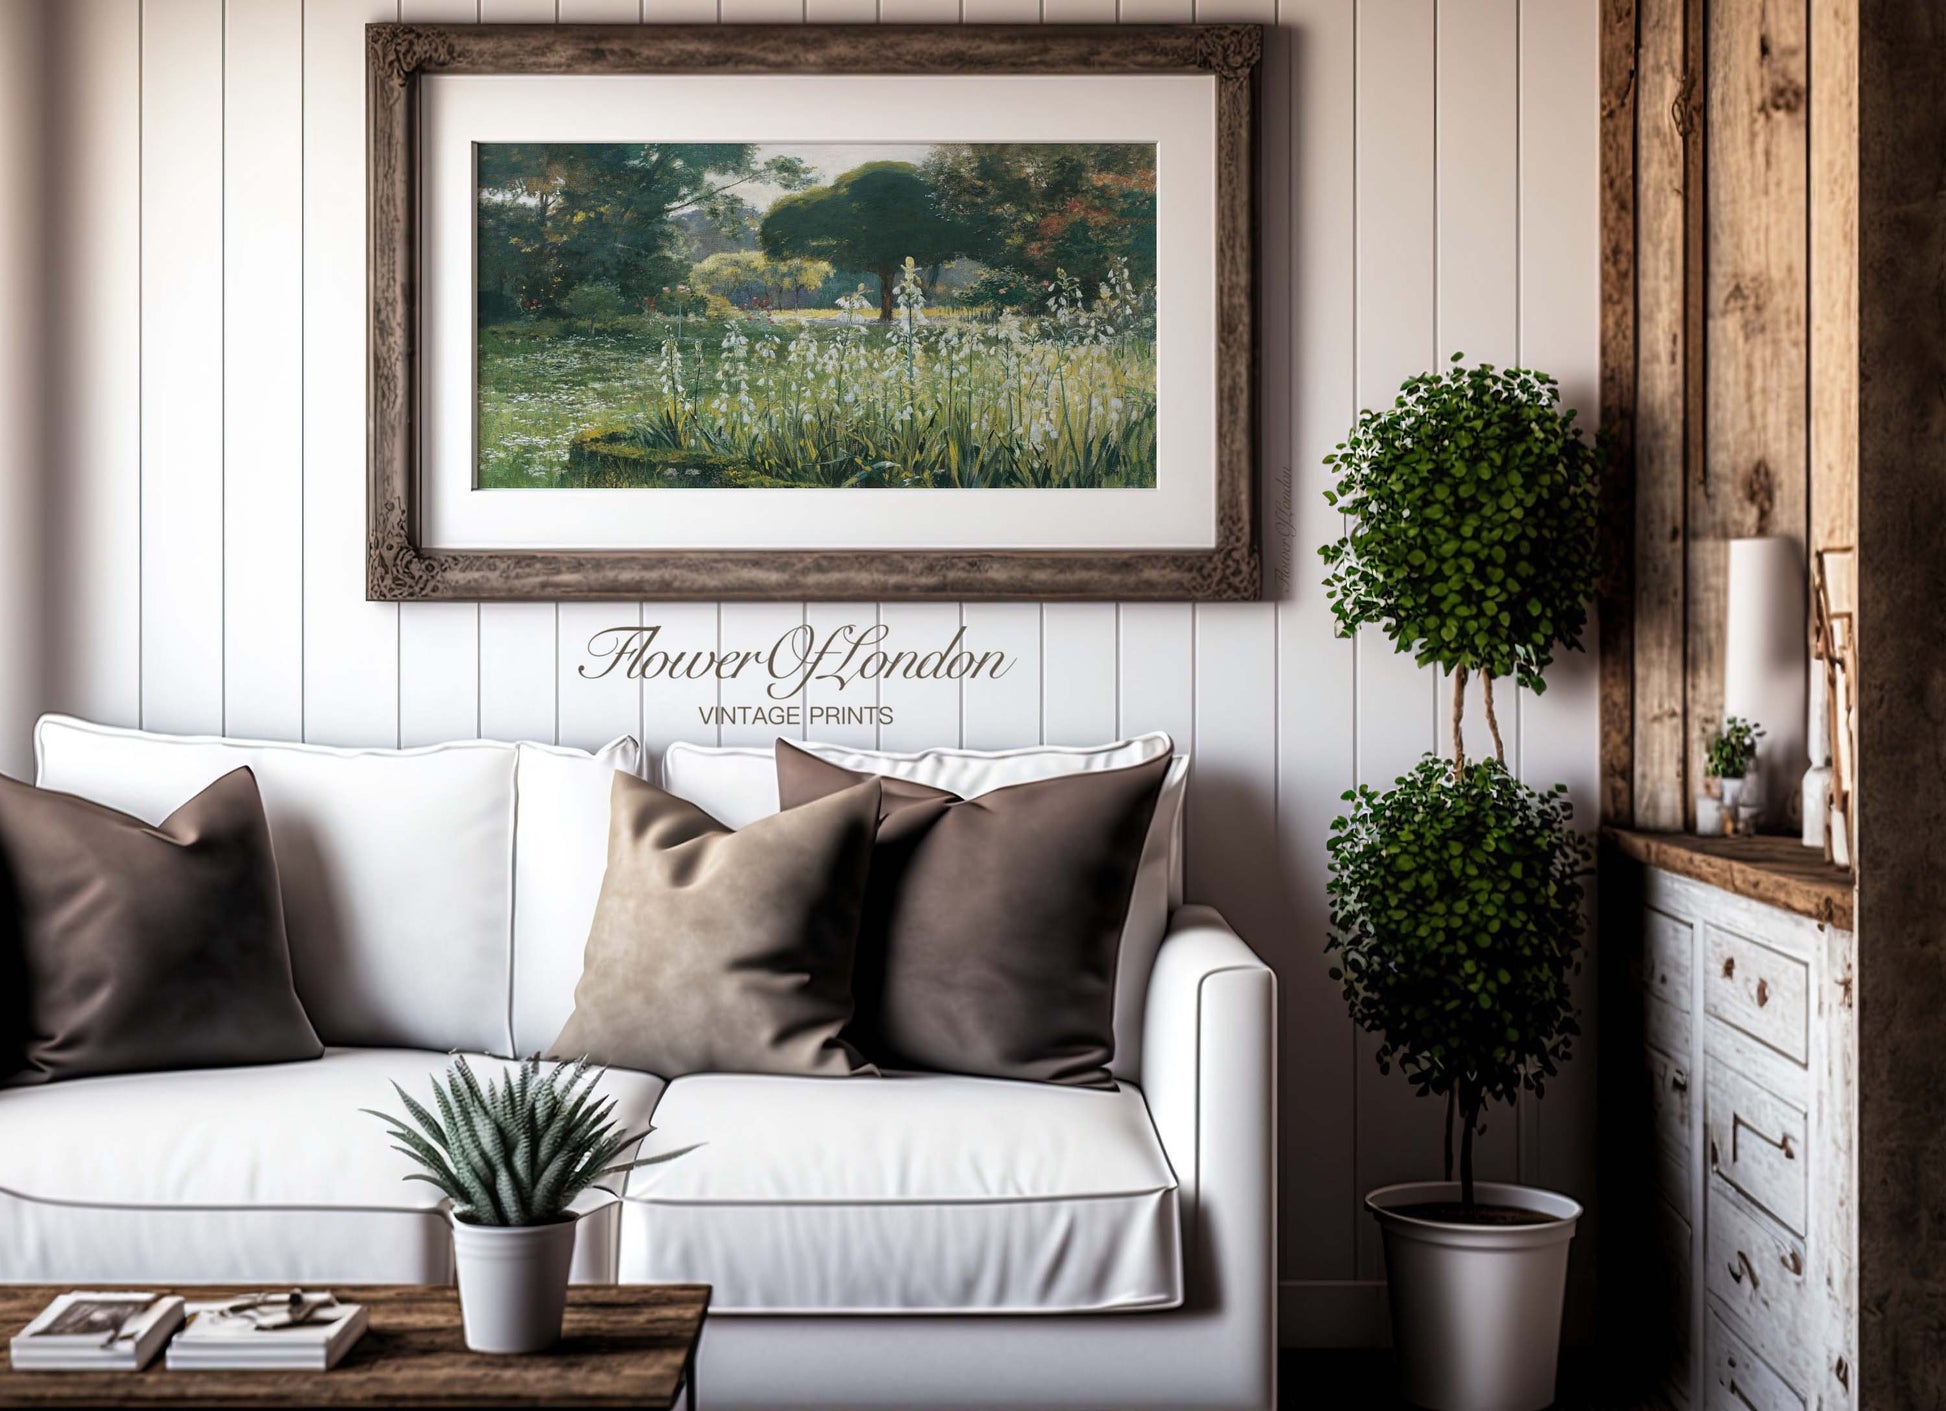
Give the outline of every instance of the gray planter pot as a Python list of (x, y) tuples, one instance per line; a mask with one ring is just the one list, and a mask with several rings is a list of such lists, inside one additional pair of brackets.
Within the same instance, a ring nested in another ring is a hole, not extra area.
[(452, 1218), (457, 1277), (466, 1346), (477, 1353), (518, 1354), (545, 1351), (560, 1340), (577, 1220), (567, 1218), (547, 1224), (523, 1227), (494, 1227), (471, 1225)]
[(1389, 1186), (1369, 1193), (1365, 1202), (1380, 1224), (1384, 1239), (1394, 1345), (1405, 1399), (1433, 1411), (1540, 1411), (1554, 1400), (1568, 1252), (1582, 1208), (1567, 1196), (1519, 1186), (1479, 1181), (1475, 1197), (1483, 1204), (1510, 1206), (1554, 1217), (1543, 1225), (1485, 1226), (1440, 1222), (1399, 1213), (1400, 1208), (1460, 1200), (1459, 1183), (1432, 1182)]

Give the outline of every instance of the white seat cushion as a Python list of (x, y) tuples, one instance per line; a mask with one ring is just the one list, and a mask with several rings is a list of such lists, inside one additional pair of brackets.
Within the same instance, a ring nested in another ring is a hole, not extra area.
[(704, 1143), (676, 1161), (631, 1172), (622, 1206), (620, 1281), (712, 1283), (712, 1313), (1063, 1313), (1170, 1308), (1182, 1299), (1177, 1187), (1139, 1092), (1126, 1086), (1115, 1092), (928, 1074), (845, 1080), (713, 1074), (680, 1078), (665, 1093), (647, 1151)]
[[(1182, 814), (1189, 760), (1176, 755), (1164, 782), (1145, 840), (1122, 937), (1117, 974), (1114, 1016), (1116, 1051), (1109, 1068), (1119, 1078), (1139, 1083), (1142, 1036), (1149, 973), (1172, 911), (1182, 903)], [(1092, 747), (1035, 746), (999, 752), (943, 748), (911, 753), (890, 753), (805, 742), (802, 748), (842, 768), (903, 778), (972, 798), (999, 788), (1048, 777), (1131, 767), (1173, 752), (1170, 736), (1159, 732)], [(773, 747), (707, 747), (678, 741), (667, 749), (662, 764), (663, 787), (701, 807), (729, 827), (740, 828), (779, 809)]]
[(517, 815), (514, 862), (514, 932), (511, 1015), (513, 1056), (546, 1052), (569, 1018), (606, 866), (612, 775), (617, 771), (635, 773), (640, 752), (633, 738), (623, 738), (592, 754), (578, 749), (521, 743), (516, 777)]
[[(451, 1273), (450, 1240), (434, 1186), (402, 1179), (416, 1167), (393, 1149), (382, 1124), (362, 1107), (403, 1114), (392, 1081), (428, 1103), (428, 1078), (446, 1070), (448, 1055), (414, 1050), (334, 1049), (312, 1062), (105, 1077), (0, 1089), (0, 1279), (11, 1282), (448, 1281)], [(653, 1076), (612, 1070), (602, 1082), (627, 1130), (645, 1129), (664, 1085)], [(578, 1273), (613, 1280), (613, 1218), (588, 1223)], [(482, 1057), (473, 1063), (483, 1081), (510, 1065)]]
[[(470, 740), (409, 750), (358, 749), (150, 734), (49, 715), (36, 727), (37, 782), (157, 822), (214, 779), (243, 764), (253, 769), (264, 802), (282, 885), (296, 987), (316, 1030), (326, 1043), (514, 1053), (515, 953), (526, 940), (535, 957), (533, 994), (552, 995), (564, 964), (576, 975), (600, 879), (610, 773), (637, 767), (639, 751), (632, 739), (617, 740), (598, 753)], [(527, 775), (527, 818), (516, 824), (516, 767)], [(516, 906), (516, 869), (527, 893)], [(536, 1017), (550, 1007), (537, 998)]]

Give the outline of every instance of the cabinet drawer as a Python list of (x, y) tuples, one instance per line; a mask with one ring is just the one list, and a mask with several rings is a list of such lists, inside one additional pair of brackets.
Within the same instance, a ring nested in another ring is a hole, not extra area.
[(1807, 1062), (1810, 979), (1806, 964), (1795, 957), (1712, 923), (1705, 923), (1706, 952), (1703, 982), (1705, 1007), (1709, 1014), (1801, 1064)]
[(1679, 1405), (1687, 1405), (1692, 1384), (1693, 1358), (1691, 1317), (1693, 1306), (1691, 1224), (1667, 1203), (1658, 1207), (1659, 1272), (1663, 1275), (1661, 1325), (1657, 1330), (1665, 1345), (1653, 1350), (1664, 1354), (1664, 1392), (1674, 1394)]
[(1644, 1037), (1650, 1046), (1667, 1054), (1682, 1056), (1691, 1053), (1692, 1018), (1689, 1011), (1650, 997), (1644, 1003), (1646, 1011)]
[(1799, 1236), (1808, 1234), (1807, 1113), (1755, 1084), (1738, 1073), (1713, 1060), (1709, 1062), (1705, 1102), (1706, 1148), (1709, 1169)]
[(1691, 922), (1648, 907), (1644, 913), (1644, 936), (1641, 983), (1642, 992), (1687, 1012), (1691, 1007), (1691, 987), (1694, 928)]
[(1775, 1370), (1768, 1366), (1711, 1311), (1706, 1318), (1706, 1356), (1708, 1367), (1704, 1390), (1706, 1411), (1806, 1411), (1806, 1400), (1795, 1392)]
[(1685, 1064), (1651, 1048), (1647, 1051), (1651, 1114), (1660, 1185), (1664, 1196), (1674, 1210), (1686, 1219), (1692, 1218), (1690, 1189), (1692, 1114), (1691, 1083)]
[(1804, 1243), (1746, 1204), (1719, 1179), (1709, 1181), (1706, 1218), (1705, 1289), (1728, 1310), (1758, 1352), (1798, 1386), (1808, 1384), (1814, 1372), (1814, 1350), (1810, 1342), (1814, 1313)]

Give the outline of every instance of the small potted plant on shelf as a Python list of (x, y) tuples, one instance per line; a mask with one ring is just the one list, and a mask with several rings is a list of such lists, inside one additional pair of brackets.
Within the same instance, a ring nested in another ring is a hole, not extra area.
[[(1706, 829), (1705, 810), (1698, 808), (1698, 832), (1720, 831), (1727, 833), (1745, 831), (1740, 810), (1761, 808), (1754, 769), (1760, 741), (1765, 733), (1762, 727), (1742, 717), (1730, 715), (1708, 742), (1706, 749), (1706, 775), (1718, 781), (1720, 796), (1720, 818), (1717, 830)], [(1754, 816), (1750, 827), (1754, 831)]]
[[(1457, 355), (1448, 369), (1406, 381), (1392, 409), (1364, 413), (1332, 458), (1339, 480), (1329, 499), (1348, 516), (1345, 536), (1325, 547), (1326, 586), (1341, 633), (1378, 623), (1399, 648), (1451, 675), (1453, 758), (1427, 757), (1385, 792), (1356, 788), (1329, 841), (1333, 968), (1355, 1021), (1378, 1037), (1380, 1069), (1398, 1068), (1421, 1095), (1444, 1101), (1444, 1179), (1376, 1189), (1365, 1200), (1384, 1232), (1394, 1342), (1406, 1399), (1440, 1411), (1531, 1411), (1553, 1401), (1568, 1248), (1582, 1208), (1565, 1194), (1475, 1180), (1473, 1147), (1490, 1105), (1541, 1091), (1567, 1058), (1577, 1029), (1569, 996), (1584, 927), (1581, 876), (1591, 860), (1588, 841), (1572, 829), (1564, 785), (1537, 793), (1507, 770), (1491, 687), (1505, 676), (1539, 694), (1556, 646), (1577, 648), (1596, 581), (1596, 451), (1559, 406), (1555, 381), (1534, 371), (1462, 366)], [(1494, 754), (1469, 763), (1464, 750), (1464, 692), (1476, 674)]]
[(576, 1196), (601, 1178), (672, 1159), (693, 1147), (621, 1163), (615, 1158), (649, 1134), (620, 1131), (613, 1119), (614, 1099), (595, 1095), (602, 1072), (584, 1060), (543, 1070), (535, 1057), (483, 1088), (464, 1057), (457, 1056), (443, 1082), (432, 1080), (434, 1113), (392, 1084), (412, 1121), (366, 1109), (388, 1124), (397, 1149), (424, 1168), (404, 1178), (433, 1184), (448, 1197), (466, 1344), (476, 1352), (527, 1353), (545, 1350), (559, 1340), (578, 1217), (568, 1208)]

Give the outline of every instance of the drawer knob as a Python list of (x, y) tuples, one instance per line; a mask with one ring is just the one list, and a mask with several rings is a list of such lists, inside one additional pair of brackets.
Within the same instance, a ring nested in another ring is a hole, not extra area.
[(1747, 1254), (1739, 1249), (1735, 1261), (1729, 1264), (1728, 1271), (1733, 1281), (1741, 1284), (1747, 1276), (1752, 1291), (1759, 1289), (1759, 1282), (1754, 1268)]
[(1802, 1260), (1796, 1249), (1787, 1251), (1782, 1261), (1787, 1270), (1794, 1276), (1802, 1276)]
[(1769, 998), (1769, 992), (1767, 981), (1761, 978), (1757, 982), (1755, 993), (1756, 1002), (1759, 1008), (1766, 1006)]
[(1723, 979), (1733, 979), (1735, 974), (1735, 957), (1725, 957), (1721, 971)]
[(1686, 1092), (1689, 1086), (1686, 1073), (1678, 1069), (1672, 1071), (1670, 1082), (1671, 1089), (1676, 1092)]

